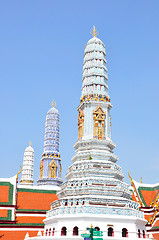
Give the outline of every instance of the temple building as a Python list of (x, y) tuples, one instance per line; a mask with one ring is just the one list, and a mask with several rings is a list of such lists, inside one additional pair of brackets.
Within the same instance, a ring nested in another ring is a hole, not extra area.
[(111, 111), (112, 105), (108, 91), (108, 76), (106, 64), (106, 55), (104, 43), (97, 36), (98, 34), (94, 26), (92, 33), (93, 37), (87, 42), (84, 53), (82, 84), (82, 89), (80, 103), (77, 109), (78, 113), (78, 134), (77, 141), (74, 146), (75, 150), (75, 154), (72, 159), (72, 163), (66, 175), (66, 182), (63, 183), (61, 176), (62, 167), (59, 148), (60, 118), (59, 112), (55, 107), (54, 101), (51, 108), (46, 114), (44, 144), (44, 148), (40, 164), (40, 175), (35, 186), (33, 180), (34, 156), (34, 150), (30, 142), (24, 152), (22, 173), (19, 185), (18, 182), (20, 171), (14, 176), (10, 178), (0, 178), (0, 239), (5, 240), (62, 240), (66, 239), (73, 240), (82, 240), (81, 233), (87, 233), (86, 227), (93, 226), (98, 233), (100, 230), (104, 233), (102, 238), (98, 236), (95, 238), (106, 240), (110, 239), (119, 240), (126, 238), (133, 240), (140, 238), (159, 240), (159, 184), (145, 184), (136, 182), (129, 174), (131, 181), (131, 187), (123, 181), (124, 175), (121, 168), (117, 163), (119, 158), (113, 153), (116, 146), (111, 137)]
[(111, 110), (112, 106), (108, 92), (108, 74), (107, 74), (105, 45), (97, 36), (97, 32), (94, 26), (93, 33), (93, 37), (87, 43), (85, 48), (83, 66), (82, 89), (79, 107), (77, 109), (79, 113), (78, 120), (78, 139), (74, 146), (75, 150), (75, 154), (72, 159), (72, 165), (70, 166), (66, 175), (66, 182), (61, 185), (61, 190), (57, 193), (58, 199), (51, 203), (51, 209), (46, 213), (44, 236), (39, 232), (37, 237), (30, 238), (28, 233), (24, 240), (45, 240), (50, 239), (55, 240), (74, 239), (79, 240), (84, 239), (80, 236), (91, 224), (97, 231), (102, 230), (104, 240), (112, 238), (116, 240), (120, 240), (126, 237), (133, 240), (138, 239), (140, 231), (142, 238), (148, 238), (145, 225), (144, 213), (139, 208), (140, 206), (138, 202), (132, 200), (132, 193), (129, 188), (129, 185), (123, 181), (124, 175), (120, 166), (117, 164), (118, 158), (113, 152), (116, 146), (111, 137)]
[(46, 212), (50, 207), (50, 203), (57, 199), (56, 191), (60, 190), (60, 184), (62, 183), (61, 174), (61, 161), (59, 151), (59, 113), (57, 109), (56, 110), (53, 103), (53, 106), (48, 112), (46, 116), (45, 130), (44, 145), (44, 151), (41, 162), (40, 167), (40, 177), (37, 182), (38, 182), (38, 186), (33, 185), (33, 178), (34, 150), (30, 142), (28, 147), (25, 149), (24, 154), (22, 172), (21, 180), (18, 186), (18, 176), (21, 171), (12, 178), (0, 178), (0, 239), (5, 240), (23, 240), (27, 232), (31, 236), (37, 235), (39, 231), (43, 232), (44, 228), (44, 224), (43, 221), (46, 216)]
[[(155, 239), (159, 240), (159, 183), (155, 184), (144, 184), (141, 179), (140, 183), (132, 179), (132, 178), (129, 173), (129, 176), (131, 180), (131, 184), (133, 192), (132, 199), (137, 202), (138, 202), (140, 206), (140, 210), (144, 213), (144, 216), (147, 221), (146, 226), (147, 232), (148, 234), (153, 236), (154, 238)], [(139, 235), (141, 234), (140, 232)]]

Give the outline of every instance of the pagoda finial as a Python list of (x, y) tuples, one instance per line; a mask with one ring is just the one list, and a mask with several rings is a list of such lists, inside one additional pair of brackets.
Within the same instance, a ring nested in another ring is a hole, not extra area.
[(53, 99), (52, 106), (54, 109), (56, 105), (56, 104), (54, 100)]
[(29, 140), (29, 146), (33, 145), (32, 144), (31, 140), (30, 142)]
[(91, 33), (93, 37), (95, 37), (100, 34), (98, 33), (96, 27), (95, 29), (95, 25), (94, 24), (93, 28), (90, 33)]

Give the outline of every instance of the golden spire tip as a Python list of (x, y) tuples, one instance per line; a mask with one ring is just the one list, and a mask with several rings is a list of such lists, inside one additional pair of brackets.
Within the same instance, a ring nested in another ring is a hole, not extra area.
[(53, 99), (52, 106), (54, 109), (56, 105), (56, 104), (54, 100)]
[(98, 34), (96, 27), (95, 29), (95, 25), (94, 24), (93, 28), (90, 33), (91, 33), (93, 37), (95, 37), (99, 35), (99, 32)]
[(30, 142), (29, 140), (29, 146), (33, 145), (32, 144), (31, 140)]

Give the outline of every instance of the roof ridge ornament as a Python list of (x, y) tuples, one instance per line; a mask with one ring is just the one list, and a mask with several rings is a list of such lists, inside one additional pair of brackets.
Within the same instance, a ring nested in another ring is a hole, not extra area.
[(141, 176), (140, 181), (140, 183), (143, 183), (142, 178)]
[(22, 166), (20, 164), (20, 170), (17, 174), (17, 177), (16, 177), (18, 181), (18, 176), (21, 172), (22, 170)]
[(95, 37), (99, 35), (100, 34), (96, 31), (98, 30), (94, 27), (96, 26), (94, 25), (92, 30), (90, 32), (94, 38)]
[(132, 186), (134, 191), (136, 195), (135, 198), (137, 195), (137, 199), (140, 205), (140, 207), (143, 207), (143, 203), (141, 198), (140, 197), (138, 193), (138, 191), (135, 186), (134, 182), (131, 176), (130, 175), (130, 171), (128, 171), (128, 175), (131, 180), (131, 186)]

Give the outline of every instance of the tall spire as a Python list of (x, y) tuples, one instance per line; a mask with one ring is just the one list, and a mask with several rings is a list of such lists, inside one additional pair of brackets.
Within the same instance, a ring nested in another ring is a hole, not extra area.
[(45, 130), (44, 147), (44, 153), (50, 153), (59, 154), (59, 133), (60, 123), (59, 116), (60, 116), (58, 111), (55, 107), (55, 102), (53, 102), (52, 108), (49, 110), (46, 116), (45, 126)]
[(25, 150), (24, 153), (23, 166), (22, 173), (22, 177), (20, 181), (20, 185), (33, 185), (33, 174), (34, 158), (34, 150), (31, 146), (31, 142), (30, 140), (29, 145)]
[[(103, 42), (97, 37), (92, 37), (87, 43), (85, 48), (83, 66), (82, 88), (82, 92), (80, 101), (80, 105), (78, 109), (79, 111), (79, 120), (82, 112), (83, 116), (83, 120), (85, 117), (85, 122), (84, 119), (82, 124), (80, 121), (79, 128), (80, 134), (78, 135), (80, 139), (90, 139), (94, 138), (103, 139), (111, 139), (111, 117), (110, 110), (112, 106), (110, 102), (110, 98), (108, 94), (108, 83), (107, 85), (108, 77), (106, 63), (106, 57), (105, 46)], [(97, 31), (94, 29), (95, 33)]]
[(97, 94), (104, 95), (99, 97), (102, 98), (103, 96), (106, 100), (106, 97), (109, 98), (108, 93), (108, 87), (107, 83), (108, 77), (106, 63), (106, 58), (105, 46), (101, 40), (99, 38), (93, 37), (87, 43), (85, 48), (83, 66), (83, 72), (82, 83), (83, 81), (82, 88), (82, 96), (93, 94), (93, 95)]
[[(120, 166), (117, 165), (118, 158), (113, 152), (116, 145), (112, 142), (110, 133), (111, 125), (111, 118), (110, 111), (112, 107), (108, 93), (107, 79), (108, 81), (105, 54), (105, 47), (101, 40), (94, 36), (87, 43), (85, 48), (83, 68), (82, 89), (82, 93), (78, 110), (79, 114), (78, 119), (78, 139), (74, 146), (75, 150), (75, 154), (72, 159), (72, 164), (69, 168), (66, 177), (66, 182), (61, 186), (61, 190), (57, 194), (58, 199), (51, 204), (51, 210), (47, 212), (45, 222), (46, 226), (45, 229), (55, 228), (57, 238), (63, 240), (67, 232), (67, 239), (72, 239), (72, 233), (78, 239), (80, 239), (80, 235), (84, 229), (92, 224), (103, 231), (103, 238), (107, 239), (108, 236), (112, 236), (115, 231), (115, 239), (121, 239), (123, 230), (125, 238), (128, 234), (129, 229), (129, 238), (136, 239), (136, 229), (140, 228), (145, 230), (145, 222), (143, 214), (139, 210), (139, 204), (131, 200), (132, 194), (129, 189), (129, 185), (123, 182), (124, 175)], [(111, 229), (112, 234), (110, 235), (107, 233), (106, 228)]]
[(44, 150), (41, 161), (40, 166), (40, 177), (37, 181), (38, 185), (53, 185), (60, 186), (62, 182), (61, 175), (61, 171), (62, 167), (61, 166), (61, 162), (59, 150), (59, 130), (60, 126), (59, 113), (57, 109), (55, 107), (55, 103), (53, 100), (52, 107), (48, 112), (47, 112), (45, 124), (45, 129), (44, 146)]

